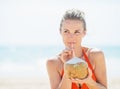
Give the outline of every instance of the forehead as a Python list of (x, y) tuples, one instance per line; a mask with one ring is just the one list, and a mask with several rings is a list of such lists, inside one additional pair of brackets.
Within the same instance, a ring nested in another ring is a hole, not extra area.
[(79, 29), (83, 28), (83, 23), (79, 20), (65, 20), (64, 22), (63, 20), (62, 26), (63, 28), (72, 29)]

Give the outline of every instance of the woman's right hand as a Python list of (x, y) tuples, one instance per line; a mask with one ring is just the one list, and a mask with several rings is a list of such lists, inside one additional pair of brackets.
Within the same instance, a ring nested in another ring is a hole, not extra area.
[(71, 49), (65, 48), (67, 49), (64, 49), (60, 55), (59, 54), (61, 61), (62, 59), (63, 64), (64, 63), (73, 57), (73, 53)]

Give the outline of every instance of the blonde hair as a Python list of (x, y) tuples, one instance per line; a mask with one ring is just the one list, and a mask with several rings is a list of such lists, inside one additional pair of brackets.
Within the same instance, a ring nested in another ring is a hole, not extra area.
[(86, 27), (85, 16), (84, 12), (81, 11), (76, 9), (69, 9), (71, 10), (67, 10), (63, 16), (63, 17), (60, 24), (60, 32), (61, 30), (61, 29), (63, 21), (68, 20), (79, 20), (83, 23), (84, 27), (85, 32), (86, 31)]

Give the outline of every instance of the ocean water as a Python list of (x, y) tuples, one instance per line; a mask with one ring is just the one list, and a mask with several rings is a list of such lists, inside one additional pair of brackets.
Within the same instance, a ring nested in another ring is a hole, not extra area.
[[(21, 62), (27, 62), (25, 61), (29, 62), (36, 61), (34, 60), (38, 57), (42, 58), (49, 57), (53, 56), (62, 51), (63, 48), (64, 50), (64, 47), (62, 46), (0, 46), (0, 62), (5, 61)], [(97, 48), (101, 49), (103, 51), (106, 57), (110, 57), (110, 58), (112, 57), (118, 59), (116, 58), (120, 58), (120, 46), (102, 46)]]
[[(34, 76), (42, 77), (43, 76), (47, 76), (46, 65), (46, 63), (47, 59), (48, 59), (55, 56), (56, 55), (60, 52), (61, 52), (64, 47), (60, 46), (51, 46), (47, 45), (45, 46), (0, 46), (0, 77), (18, 76), (25, 76), (29, 77)], [(115, 77), (120, 75), (120, 71), (118, 71), (120, 66), (120, 50), (120, 46), (101, 46), (97, 48), (100, 48), (104, 53), (106, 61), (107, 73), (109, 77)]]

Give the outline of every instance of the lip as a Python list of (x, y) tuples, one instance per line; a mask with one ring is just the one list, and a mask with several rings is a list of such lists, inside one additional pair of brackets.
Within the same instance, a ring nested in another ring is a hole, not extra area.
[(75, 46), (76, 42), (67, 42), (68, 43), (68, 47), (71, 49), (74, 49), (74, 44)]
[(76, 42), (66, 42), (69, 44), (76, 44)]

